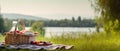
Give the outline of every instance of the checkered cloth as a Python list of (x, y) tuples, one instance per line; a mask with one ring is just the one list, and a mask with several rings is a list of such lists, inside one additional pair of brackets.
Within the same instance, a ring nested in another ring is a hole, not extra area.
[[(5, 47), (8, 49), (24, 49), (37, 50), (41, 50), (42, 49), (47, 50), (51, 50), (64, 49), (68, 50), (69, 49), (73, 48), (73, 46), (64, 45), (60, 44), (55, 44), (47, 46), (41, 46), (28, 44), (23, 44), (25, 45), (10, 45)], [(0, 47), (3, 47), (6, 46), (1, 43), (0, 44)]]

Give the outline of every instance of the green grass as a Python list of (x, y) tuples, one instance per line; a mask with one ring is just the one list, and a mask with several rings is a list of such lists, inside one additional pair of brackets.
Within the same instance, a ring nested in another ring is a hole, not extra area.
[(59, 50), (62, 51), (120, 51), (120, 37), (119, 33), (105, 34), (107, 33), (94, 33), (90, 35), (82, 34), (84, 35), (78, 35), (80, 34), (76, 35), (74, 34), (76, 33), (72, 34), (79, 37), (75, 38), (71, 38), (73, 37), (70, 35), (64, 35), (60, 37), (53, 37), (50, 39), (48, 39), (55, 43), (61, 44), (72, 45), (74, 46), (74, 48), (70, 50)]
[[(72, 35), (67, 35), (63, 34), (62, 36), (54, 36), (56, 37), (52, 36), (52, 38), (46, 38), (43, 40), (54, 42), (52, 43), (59, 44), (72, 45), (75, 47), (69, 50), (63, 50), (65, 49), (57, 50), (54, 51), (120, 51), (120, 36), (119, 32), (115, 33), (116, 32), (110, 33), (106, 33), (102, 32), (104, 33), (93, 33), (88, 35), (84, 33), (83, 32), (81, 36), (81, 33), (72, 33)], [(25, 50), (13, 50), (16, 51), (27, 51)], [(5, 48), (2, 50), (7, 51)], [(36, 37), (39, 38), (41, 37)], [(2, 40), (1, 38), (0, 41)], [(31, 50), (26, 50), (29, 51)], [(38, 38), (37, 40), (39, 40)], [(75, 36), (77, 37), (74, 37)]]
[(3, 42), (4, 41), (4, 37), (0, 32), (0, 42)]

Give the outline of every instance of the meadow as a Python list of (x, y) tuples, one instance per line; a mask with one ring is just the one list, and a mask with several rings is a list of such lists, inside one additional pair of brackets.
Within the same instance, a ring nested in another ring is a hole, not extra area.
[[(94, 33), (89, 35), (85, 34), (80, 35), (79, 33), (76, 38), (74, 38), (70, 35), (64, 35), (60, 37), (54, 37), (50, 39), (52, 42), (63, 44), (72, 45), (75, 47), (73, 49), (67, 51), (119, 51), (120, 51), (120, 37), (119, 33), (110, 33), (108, 34), (104, 32), (102, 33)], [(68, 50), (59, 50), (62, 51), (66, 51)], [(75, 35), (74, 33), (73, 35)]]
[[(67, 50), (62, 49), (56, 50), (54, 51), (120, 51), (120, 36), (119, 32), (115, 33), (117, 32), (110, 33), (103, 32), (99, 33), (93, 33), (89, 34), (83, 33), (84, 34), (75, 33), (71, 34), (73, 35), (69, 34), (69, 35), (64, 34), (61, 36), (52, 36), (52, 38), (44, 38), (45, 41), (50, 41), (56, 44), (59, 44), (72, 45), (74, 46), (74, 48)], [(13, 51), (13, 50), (16, 51), (32, 51), (30, 50), (24, 50), (16, 49), (18, 50), (14, 49), (12, 50), (9, 50), (9, 51)], [(0, 36), (0, 41), (3, 41), (4, 39), (5, 38), (1, 35), (0, 34), (1, 38)], [(4, 48), (1, 48), (0, 51), (8, 51), (8, 50)], [(40, 37), (37, 37), (37, 40), (40, 40)], [(41, 50), (44, 51), (46, 50)], [(74, 37), (75, 36), (77, 37)]]

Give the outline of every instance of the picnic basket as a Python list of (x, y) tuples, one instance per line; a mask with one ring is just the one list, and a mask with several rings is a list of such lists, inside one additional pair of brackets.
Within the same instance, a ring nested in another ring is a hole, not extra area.
[(17, 34), (16, 31), (18, 24), (20, 22), (22, 23), (23, 30), (25, 31), (25, 26), (23, 22), (21, 21), (19, 21), (18, 22), (15, 26), (14, 34), (12, 34), (6, 33), (5, 42), (6, 45), (15, 45), (28, 44), (32, 41), (35, 41), (36, 35), (29, 35), (21, 34)]

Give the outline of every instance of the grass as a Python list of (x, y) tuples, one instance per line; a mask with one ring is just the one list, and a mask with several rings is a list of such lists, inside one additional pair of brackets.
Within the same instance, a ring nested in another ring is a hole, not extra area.
[(3, 42), (4, 41), (4, 37), (1, 33), (0, 35), (0, 42)]
[(72, 34), (79, 37), (75, 38), (72, 37), (74, 36), (69, 35), (64, 35), (60, 37), (53, 37), (50, 39), (48, 39), (55, 43), (61, 44), (72, 45), (74, 46), (74, 48), (70, 50), (59, 50), (62, 51), (120, 51), (120, 37), (119, 33), (111, 33), (113, 34), (109, 33), (111, 34), (103, 33), (94, 33), (90, 35), (82, 34), (84, 35), (78, 35), (80, 34), (76, 35), (74, 34), (76, 33)]
[[(106, 33), (102, 32), (104, 33), (95, 33), (89, 34), (83, 33), (85, 34), (76, 33), (72, 33), (72, 36), (71, 34), (67, 35), (63, 34), (62, 36), (54, 36), (56, 37), (52, 36), (52, 38), (45, 38), (44, 40), (53, 42), (54, 43), (59, 44), (72, 45), (75, 47), (73, 49), (67, 50), (62, 49), (60, 50), (54, 50), (57, 51), (120, 51), (120, 36), (119, 32), (115, 33), (116, 32), (112, 33)], [(31, 51), (29, 50), (14, 50), (15, 51)], [(0, 50), (1, 51), (7, 51), (5, 48), (2, 50)], [(2, 40), (0, 37), (0, 42)], [(9, 50), (9, 51), (13, 51), (13, 50)], [(41, 37), (36, 37), (39, 38)], [(3, 38), (4, 40), (4, 37)]]

